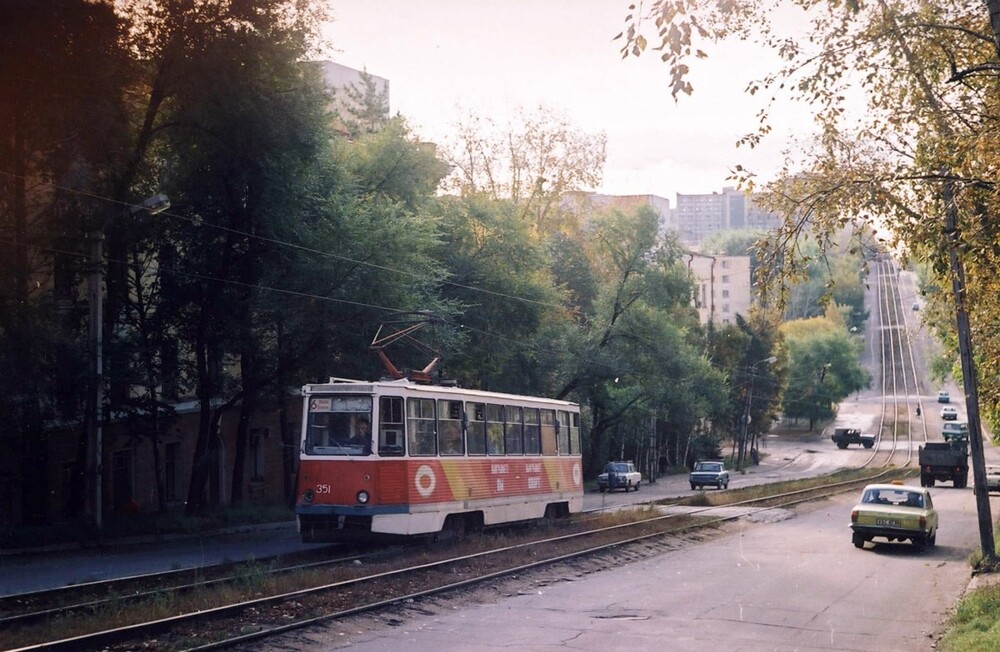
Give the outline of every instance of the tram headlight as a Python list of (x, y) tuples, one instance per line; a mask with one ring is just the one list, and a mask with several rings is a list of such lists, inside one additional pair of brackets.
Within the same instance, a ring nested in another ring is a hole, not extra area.
[(308, 503), (312, 503), (315, 497), (315, 492), (311, 489), (306, 489), (303, 494), (303, 502)]
[(358, 503), (363, 505), (368, 503), (370, 497), (367, 491), (362, 490), (357, 493), (356, 498)]

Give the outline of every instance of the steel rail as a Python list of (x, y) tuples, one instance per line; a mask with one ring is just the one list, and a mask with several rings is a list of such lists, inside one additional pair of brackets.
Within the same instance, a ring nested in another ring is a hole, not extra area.
[[(112, 604), (118, 607), (156, 597), (193, 591), (239, 581), (242, 576), (239, 572), (230, 575), (141, 591), (117, 594), (109, 597), (72, 603), (33, 611), (28, 611), (0, 617), (0, 631), (15, 626), (25, 626), (41, 620), (66, 617), (82, 611), (92, 612)], [(111, 590), (117, 586), (127, 587), (128, 583), (150, 584), (162, 580), (176, 577), (180, 574), (190, 574), (213, 571), (225, 572), (241, 570), (252, 563), (265, 564), (278, 560), (282, 555), (259, 560), (236, 562), (133, 576), (41, 591), (4, 596), (3, 603), (27, 599), (34, 600), (57, 601), (61, 595), (82, 587), (94, 593)], [(384, 551), (378, 553), (355, 554), (336, 558), (266, 569), (262, 574), (272, 576), (343, 564), (383, 555)]]

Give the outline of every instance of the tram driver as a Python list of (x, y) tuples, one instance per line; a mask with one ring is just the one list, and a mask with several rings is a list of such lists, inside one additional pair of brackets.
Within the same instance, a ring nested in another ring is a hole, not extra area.
[(363, 416), (358, 419), (354, 433), (348, 441), (348, 445), (362, 448), (363, 454), (368, 455), (371, 450), (371, 429), (369, 419)]

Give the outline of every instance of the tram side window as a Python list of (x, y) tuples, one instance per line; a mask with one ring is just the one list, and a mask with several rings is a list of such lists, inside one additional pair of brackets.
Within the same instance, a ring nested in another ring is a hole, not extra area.
[(558, 452), (556, 429), (556, 417), (555, 410), (541, 409), (541, 426), (540, 430), (541, 438), (541, 451), (543, 455), (556, 455)]
[(403, 406), (403, 399), (399, 397), (382, 397), (380, 401), (378, 451), (380, 456), (402, 456), (405, 452)]
[(581, 455), (580, 430), (580, 417), (579, 413), (571, 413), (570, 442), (570, 453), (573, 455)]
[(407, 400), (408, 412), (408, 427), (407, 432), (410, 455), (436, 455), (435, 411), (435, 401), (431, 399), (422, 399), (412, 398)]
[(527, 455), (538, 455), (541, 450), (539, 424), (539, 412), (537, 408), (524, 408), (523, 412), (524, 420), (524, 453)]
[(438, 400), (438, 449), (443, 456), (458, 456), (464, 454), (461, 424), (462, 412), (462, 401)]
[(524, 451), (522, 437), (523, 432), (522, 417), (522, 408), (519, 406), (506, 406), (506, 430), (505, 435), (506, 454), (511, 455), (522, 455)]
[(467, 446), (469, 455), (486, 455), (486, 406), (482, 403), (468, 403), (466, 407), (468, 411), (467, 440)]
[(487, 451), (489, 455), (504, 455), (504, 429), (503, 406), (491, 404), (487, 404)]
[(559, 411), (557, 424), (558, 448), (560, 455), (570, 455), (570, 434), (569, 419), (570, 413), (565, 411)]

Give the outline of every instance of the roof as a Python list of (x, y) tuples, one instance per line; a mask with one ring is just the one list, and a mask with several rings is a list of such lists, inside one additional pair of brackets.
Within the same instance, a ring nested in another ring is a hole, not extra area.
[(927, 488), (909, 485), (886, 483), (879, 483), (866, 485), (863, 491), (874, 489), (890, 491), (907, 491), (927, 494), (930, 492)]
[(560, 407), (564, 409), (578, 409), (578, 404), (568, 401), (535, 396), (529, 396), (462, 388), (452, 386), (419, 384), (405, 379), (398, 380), (369, 382), (349, 379), (331, 378), (329, 383), (306, 384), (301, 390), (304, 395), (331, 393), (335, 394), (355, 392), (371, 394), (377, 391), (390, 393), (394, 390), (402, 390), (424, 395), (431, 395), (437, 397), (453, 397), (457, 398), (504, 401), (517, 402), (532, 402), (550, 407)]

